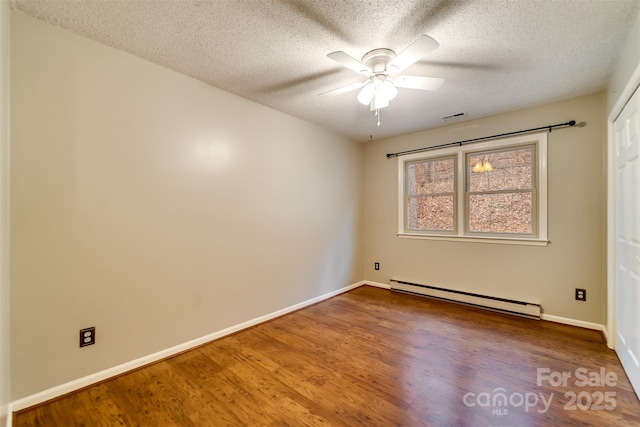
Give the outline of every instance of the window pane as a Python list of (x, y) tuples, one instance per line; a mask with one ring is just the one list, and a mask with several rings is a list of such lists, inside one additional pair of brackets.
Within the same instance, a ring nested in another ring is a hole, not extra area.
[(450, 193), (454, 191), (454, 158), (425, 161), (407, 164), (407, 195)]
[(524, 192), (522, 193), (478, 194), (473, 194), (469, 196), (469, 231), (474, 232), (501, 233), (513, 233), (530, 234), (533, 232), (532, 215), (532, 192)]
[(431, 231), (454, 231), (454, 198), (452, 194), (449, 196), (429, 196), (408, 198), (408, 227), (410, 230)]
[[(533, 148), (527, 148), (525, 149), (513, 150), (501, 152), (483, 153), (474, 153), (468, 155), (469, 191), (472, 192), (506, 190), (521, 189), (531, 189), (533, 181)], [(474, 172), (473, 169), (478, 162), (488, 161), (491, 165), (493, 170), (489, 172)]]

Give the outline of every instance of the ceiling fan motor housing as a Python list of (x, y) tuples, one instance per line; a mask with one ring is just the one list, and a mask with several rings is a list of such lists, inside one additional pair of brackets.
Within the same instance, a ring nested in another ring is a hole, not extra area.
[(383, 73), (387, 71), (387, 65), (396, 55), (394, 51), (390, 49), (383, 48), (379, 48), (370, 51), (365, 54), (362, 58), (362, 63), (371, 69), (375, 73)]

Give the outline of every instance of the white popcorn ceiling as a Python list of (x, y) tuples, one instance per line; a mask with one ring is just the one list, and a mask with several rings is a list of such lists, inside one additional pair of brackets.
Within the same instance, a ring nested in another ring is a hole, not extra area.
[[(597, 92), (605, 90), (610, 73), (638, 9), (639, 0), (557, 0), (553, 1), (501, 0), (452, 1), (448, 0), (233, 0), (111, 1), (13, 0), (12, 6), (26, 14), (198, 79), (222, 89), (361, 141), (414, 132), (447, 124), (439, 118), (463, 111), (468, 112), (467, 120)], [(358, 59), (371, 49), (385, 47), (400, 52), (424, 32), (437, 40), (441, 46), (402, 73), (446, 78), (444, 85), (437, 93), (399, 88), (399, 95), (382, 112), (382, 125), (377, 128), (373, 112), (356, 101), (357, 91), (333, 97), (318, 97), (320, 93), (361, 80), (361, 76), (326, 57), (329, 52), (341, 50)], [(557, 122), (581, 119), (568, 113)]]

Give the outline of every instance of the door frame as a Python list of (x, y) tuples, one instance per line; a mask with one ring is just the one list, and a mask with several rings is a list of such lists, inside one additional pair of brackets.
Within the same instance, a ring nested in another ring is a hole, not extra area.
[(615, 220), (616, 216), (615, 205), (615, 136), (614, 123), (636, 90), (640, 85), (640, 63), (635, 70), (608, 116), (607, 127), (607, 323), (606, 330), (607, 346), (611, 349), (615, 349), (616, 337), (616, 327), (615, 316), (616, 312), (615, 285), (615, 274), (616, 270), (615, 265), (616, 256), (615, 249)]

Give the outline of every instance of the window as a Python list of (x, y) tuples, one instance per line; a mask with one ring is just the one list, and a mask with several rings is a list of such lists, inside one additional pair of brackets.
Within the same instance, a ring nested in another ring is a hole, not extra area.
[(407, 189), (407, 229), (415, 231), (450, 232), (454, 231), (455, 217), (455, 157), (441, 159), (423, 160), (406, 163)]
[[(467, 154), (467, 182), (466, 194), (468, 210), (467, 231), (471, 233), (486, 233), (531, 235), (534, 231), (534, 218), (533, 213), (535, 181), (534, 174), (535, 146), (501, 151), (473, 153)], [(491, 164), (491, 171), (478, 170), (474, 171), (474, 167), (479, 164)]]
[(399, 237), (484, 241), (495, 243), (536, 244), (543, 245), (547, 243), (546, 220), (546, 144), (546, 133), (535, 134), (460, 146), (451, 147), (399, 157)]

